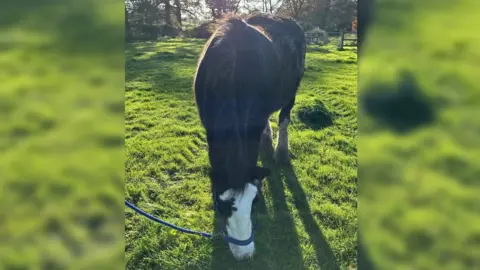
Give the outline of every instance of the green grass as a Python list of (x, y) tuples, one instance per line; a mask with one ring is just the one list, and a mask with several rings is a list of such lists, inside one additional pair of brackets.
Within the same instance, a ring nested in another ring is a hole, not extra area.
[[(470, 0), (456, 2), (436, 1), (388, 0), (381, 2), (377, 10), (377, 19), (366, 44), (364, 55), (360, 55), (360, 97), (369, 99), (370, 103), (359, 103), (359, 180), (360, 201), (359, 214), (360, 233), (372, 263), (379, 269), (480, 269), (480, 207), (478, 178), (480, 174), (480, 129), (478, 69), (480, 62), (480, 37), (477, 33), (479, 1)], [(416, 97), (398, 93), (413, 92)]]
[[(356, 149), (357, 117), (356, 113), (357, 63), (356, 52), (351, 49), (337, 52), (335, 43), (324, 47), (312, 46), (308, 48), (306, 70), (292, 115), (290, 128), (290, 150), (293, 156), (292, 165), (279, 168), (268, 158), (261, 159), (264, 165), (273, 169), (272, 176), (268, 178), (263, 187), (265, 199), (254, 208), (254, 220), (259, 226), (256, 237), (257, 252), (252, 261), (235, 262), (223, 240), (210, 241), (199, 237), (179, 233), (146, 219), (130, 210), (126, 210), (126, 269), (337, 269), (356, 268), (357, 210), (357, 166)], [(205, 40), (170, 39), (158, 42), (142, 42), (127, 45), (126, 54), (125, 118), (126, 124), (126, 198), (148, 212), (177, 225), (201, 231), (216, 231), (220, 229), (214, 220), (209, 189), (207, 147), (204, 131), (198, 118), (192, 92), (193, 77), (198, 57)], [(273, 130), (277, 131), (277, 112), (271, 119)]]
[(124, 155), (123, 44), (123, 3), (108, 1), (32, 1), (12, 2), (0, 9), (0, 221), (0, 269), (104, 269), (119, 269), (123, 266), (124, 230), (124, 220), (122, 196), (124, 192)]

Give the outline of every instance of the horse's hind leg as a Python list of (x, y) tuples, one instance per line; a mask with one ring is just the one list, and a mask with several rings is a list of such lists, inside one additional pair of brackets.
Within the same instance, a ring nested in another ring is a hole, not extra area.
[(272, 157), (274, 151), (273, 147), (272, 130), (270, 123), (271, 122), (267, 119), (265, 127), (261, 136), (261, 150), (264, 154), (270, 158)]
[(283, 109), (282, 107), (279, 117), (278, 137), (278, 141), (274, 157), (276, 162), (282, 164), (289, 163), (290, 159), (288, 147), (288, 126), (290, 122), (290, 114), (295, 102), (295, 98), (293, 98)]

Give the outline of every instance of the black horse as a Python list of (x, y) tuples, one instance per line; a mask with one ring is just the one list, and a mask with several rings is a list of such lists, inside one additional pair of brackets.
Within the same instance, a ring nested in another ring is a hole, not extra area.
[[(233, 17), (227, 18), (211, 37), (205, 46), (199, 61), (194, 84), (194, 90), (199, 116), (206, 131), (211, 169), (210, 175), (214, 201), (220, 214), (226, 219), (226, 230), (229, 237), (240, 240), (248, 239), (252, 234), (251, 211), (253, 202), (258, 193), (262, 180), (269, 175), (270, 170), (256, 166), (260, 148), (272, 151), (272, 132), (268, 118), (276, 111), (281, 110), (279, 118), (279, 135), (277, 147), (274, 154), (276, 162), (289, 162), (287, 129), (290, 119), (290, 113), (295, 101), (295, 96), (304, 72), (306, 45), (304, 33), (300, 26), (293, 20), (278, 16), (257, 14), (245, 18)], [(235, 258), (240, 259), (253, 256), (254, 246), (253, 241), (246, 245), (228, 244)]]

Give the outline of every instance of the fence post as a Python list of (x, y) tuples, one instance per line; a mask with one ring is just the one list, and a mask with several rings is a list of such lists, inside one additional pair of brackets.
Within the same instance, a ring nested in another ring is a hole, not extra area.
[(337, 48), (338, 51), (343, 50), (344, 42), (344, 29), (341, 29), (340, 32), (340, 37), (339, 42)]

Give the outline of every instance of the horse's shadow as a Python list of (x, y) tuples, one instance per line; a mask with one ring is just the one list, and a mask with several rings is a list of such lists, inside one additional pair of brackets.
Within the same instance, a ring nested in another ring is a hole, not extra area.
[[(271, 158), (260, 157), (264, 166), (271, 169), (271, 176), (267, 178), (269, 190), (273, 212), (268, 215), (266, 201), (262, 199), (258, 201), (254, 208), (253, 221), (259, 228), (255, 230), (255, 243), (256, 251), (252, 259), (245, 261), (236, 261), (231, 254), (227, 243), (220, 239), (214, 241), (212, 258), (211, 269), (307, 269), (300, 245), (300, 241), (295, 226), (296, 221), (288, 208), (284, 185), (284, 181), (294, 198), (294, 204), (310, 240), (301, 244), (313, 246), (319, 269), (339, 269), (334, 257), (333, 252), (311, 214), (305, 193), (299, 183), (292, 165), (279, 166), (275, 164)], [(221, 231), (219, 217), (215, 214), (215, 232)]]

